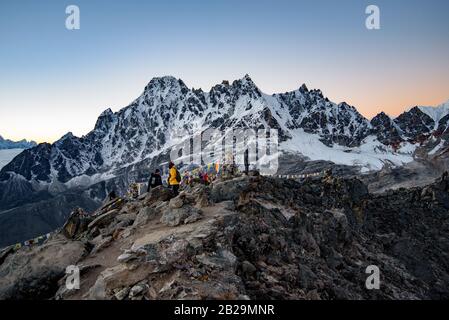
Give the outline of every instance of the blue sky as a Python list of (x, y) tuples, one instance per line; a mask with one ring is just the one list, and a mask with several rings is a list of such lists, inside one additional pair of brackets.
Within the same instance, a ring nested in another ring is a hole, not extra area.
[[(249, 73), (256, 84), (266, 93), (283, 92), (296, 89), (304, 82), (311, 88), (319, 88), (334, 102), (346, 101), (356, 106), (365, 116), (370, 117), (383, 110), (394, 116), (412, 105), (434, 105), (449, 100), (449, 0), (412, 0), (366, 1), (362, 0), (274, 1), (261, 0), (167, 1), (41, 1), (0, 1), (0, 134), (12, 139), (27, 138), (42, 141), (53, 141), (69, 131), (81, 136), (93, 128), (97, 117), (108, 106), (115, 111), (128, 104), (141, 93), (146, 83), (154, 76), (171, 75), (182, 78), (188, 86), (206, 90), (225, 79), (233, 80)], [(81, 13), (81, 30), (68, 31), (65, 27), (65, 7), (72, 4), (78, 5)], [(365, 29), (365, 9), (370, 3), (380, 7), (381, 30)]]

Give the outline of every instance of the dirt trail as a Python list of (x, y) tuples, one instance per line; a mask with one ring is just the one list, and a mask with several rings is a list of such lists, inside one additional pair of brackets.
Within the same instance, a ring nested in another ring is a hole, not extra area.
[(135, 249), (146, 244), (155, 243), (171, 235), (179, 235), (193, 232), (194, 230), (199, 229), (212, 221), (216, 215), (225, 215), (230, 213), (221, 202), (212, 206), (201, 208), (202, 212), (202, 219), (196, 222), (190, 224), (173, 227), (166, 226), (160, 222), (161, 214), (156, 215), (143, 226), (139, 227), (133, 229), (128, 237), (119, 239), (112, 241), (110, 245), (97, 254), (89, 255), (84, 259), (79, 262), (79, 265), (86, 266), (97, 266), (81, 276), (80, 290), (73, 294), (69, 299), (82, 299), (90, 287), (94, 284), (100, 273), (106, 269), (113, 267), (120, 263), (116, 260), (126, 249)]

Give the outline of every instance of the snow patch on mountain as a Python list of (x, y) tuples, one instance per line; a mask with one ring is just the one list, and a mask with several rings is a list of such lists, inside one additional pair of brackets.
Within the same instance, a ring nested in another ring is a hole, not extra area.
[(442, 118), (449, 114), (449, 101), (446, 102), (435, 107), (429, 106), (422, 106), (418, 107), (420, 110), (426, 114), (431, 118), (432, 118), (435, 123), (435, 129), (437, 129), (439, 123)]
[(280, 149), (289, 152), (298, 153), (307, 157), (311, 160), (325, 160), (340, 164), (360, 167), (362, 172), (366, 172), (374, 170), (380, 170), (385, 164), (399, 166), (409, 162), (413, 161), (413, 153), (417, 147), (406, 142), (399, 150), (395, 151), (390, 147), (379, 142), (375, 136), (367, 136), (359, 147), (348, 147), (337, 145), (330, 147), (321, 142), (321, 137), (317, 134), (308, 134), (302, 129), (292, 131), (292, 139), (281, 144)]

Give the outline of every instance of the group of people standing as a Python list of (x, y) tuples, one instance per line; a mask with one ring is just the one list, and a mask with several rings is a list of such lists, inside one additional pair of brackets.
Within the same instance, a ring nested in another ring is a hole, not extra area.
[[(179, 195), (179, 188), (181, 181), (187, 185), (191, 184), (194, 178), (193, 174), (186, 172), (183, 180), (180, 173), (172, 161), (171, 160), (168, 167), (169, 171), (167, 182), (168, 186), (172, 189), (175, 195)], [(156, 169), (154, 173), (152, 173), (149, 180), (147, 192), (149, 192), (153, 188), (163, 185), (162, 180), (160, 169)], [(211, 180), (214, 180), (214, 177), (209, 177), (207, 170), (205, 171), (199, 170), (198, 177), (200, 182), (206, 185), (210, 184)], [(244, 153), (244, 160), (245, 174), (248, 175), (249, 167), (249, 152), (247, 148)], [(232, 165), (231, 168), (232, 173), (235, 173), (235, 165)], [(223, 171), (229, 171), (229, 169), (226, 165), (222, 169), (228, 169)]]
[[(233, 160), (232, 154), (230, 161), (223, 164), (218, 163), (209, 164), (206, 168), (202, 167), (197, 168), (192, 171), (186, 171), (183, 178), (173, 162), (170, 160), (168, 167), (169, 169), (167, 181), (168, 187), (172, 189), (175, 196), (179, 194), (179, 190), (181, 182), (185, 185), (190, 185), (194, 183), (198, 183), (208, 185), (219, 177), (226, 179), (234, 176), (238, 173), (238, 169)], [(151, 175), (148, 184), (147, 192), (150, 192), (151, 188), (155, 188), (163, 185), (163, 183), (160, 169), (156, 169)], [(128, 191), (127, 196), (131, 198), (138, 198), (140, 191), (139, 183), (132, 183)], [(244, 165), (245, 169), (244, 174), (249, 175), (249, 151), (245, 149), (244, 158)], [(117, 197), (117, 195), (113, 189), (107, 196), (106, 201), (111, 201)]]
[[(175, 195), (178, 195), (179, 191), (179, 187), (181, 180), (181, 176), (179, 172), (173, 162), (169, 162), (169, 173), (167, 181), (168, 185), (173, 191)], [(163, 185), (162, 180), (161, 173), (159, 169), (156, 169), (154, 173), (152, 173), (149, 180), (147, 192), (148, 192), (153, 188)]]

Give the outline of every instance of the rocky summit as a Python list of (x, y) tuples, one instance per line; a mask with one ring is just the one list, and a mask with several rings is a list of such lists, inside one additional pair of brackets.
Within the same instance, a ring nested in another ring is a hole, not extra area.
[[(62, 228), (42, 244), (17, 249), (9, 247), (0, 254), (0, 299), (101, 299), (124, 300), (165, 299), (449, 299), (449, 180), (447, 173), (426, 187), (405, 188), (374, 194), (358, 179), (337, 177), (327, 172), (324, 176), (297, 180), (266, 177), (250, 171), (249, 176), (237, 176), (215, 181), (209, 186), (199, 184), (186, 186), (176, 198), (169, 189), (158, 187), (135, 199), (115, 198), (92, 213), (75, 210)], [(369, 266), (378, 267), (380, 278), (379, 289), (367, 287)], [(72, 265), (78, 268), (80, 276), (79, 289), (67, 287), (72, 275), (65, 270)]]

